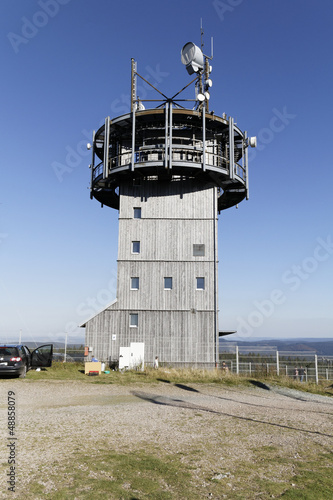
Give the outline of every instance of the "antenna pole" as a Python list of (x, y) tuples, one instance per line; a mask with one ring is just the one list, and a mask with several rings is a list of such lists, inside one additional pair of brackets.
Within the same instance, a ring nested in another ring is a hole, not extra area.
[(136, 63), (133, 57), (131, 60), (131, 112), (133, 112), (134, 106), (134, 104), (136, 100)]
[[(205, 59), (205, 81), (206, 83), (209, 78), (209, 62), (207, 56)], [(209, 102), (210, 101), (206, 100), (206, 111), (209, 112)]]
[(201, 19), (201, 23), (200, 27), (201, 35), (201, 50), (202, 50), (204, 46), (203, 37), (204, 33), (202, 23), (202, 17)]

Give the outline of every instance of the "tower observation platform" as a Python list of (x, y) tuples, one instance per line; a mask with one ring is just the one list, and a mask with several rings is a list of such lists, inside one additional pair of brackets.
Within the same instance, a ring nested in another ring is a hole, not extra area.
[[(249, 197), (248, 146), (256, 146), (256, 140), (240, 130), (232, 117), (218, 116), (208, 110), (211, 87), (209, 57), (193, 44), (188, 42), (183, 48), (181, 57), (189, 74), (195, 74), (194, 79), (170, 99), (139, 75), (136, 63), (132, 58), (131, 75), (131, 112), (115, 118), (106, 117), (104, 124), (93, 134), (91, 171), (90, 196), (103, 205), (119, 210), (119, 225), (117, 299), (102, 311), (81, 325), (86, 328), (86, 344), (97, 358), (116, 364), (122, 351), (133, 344), (143, 346), (144, 362), (151, 365), (157, 355), (162, 364), (214, 367), (218, 361), (217, 248), (217, 217), (219, 212), (236, 205)], [(160, 94), (160, 99), (140, 100), (136, 93), (136, 83), (138, 76)], [(180, 95), (193, 82), (195, 86), (195, 99), (180, 99)], [(146, 110), (147, 103), (157, 106)], [(193, 108), (185, 108), (190, 102)]]
[(119, 185), (124, 181), (139, 179), (149, 176), (165, 179), (180, 176), (194, 179), (199, 182), (210, 182), (218, 187), (218, 211), (229, 208), (248, 198), (248, 186), (247, 134), (238, 128), (231, 117), (226, 118), (205, 112), (205, 108), (198, 110), (174, 109), (174, 103), (167, 101), (162, 108), (136, 111), (111, 120), (107, 118), (104, 125), (96, 132), (94, 143), (94, 153), (100, 161), (95, 166), (95, 159), (92, 167), (91, 188), (91, 195), (104, 205), (117, 209), (119, 208)]

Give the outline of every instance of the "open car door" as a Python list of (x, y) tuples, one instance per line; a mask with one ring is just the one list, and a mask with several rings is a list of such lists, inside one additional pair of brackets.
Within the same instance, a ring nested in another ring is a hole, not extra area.
[(43, 345), (36, 348), (31, 354), (31, 367), (50, 367), (52, 364), (53, 348), (53, 344), (49, 344), (47, 345)]

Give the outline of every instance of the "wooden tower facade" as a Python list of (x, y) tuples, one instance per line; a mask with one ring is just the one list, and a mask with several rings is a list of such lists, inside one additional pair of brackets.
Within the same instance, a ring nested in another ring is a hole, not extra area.
[(108, 116), (103, 126), (94, 134), (92, 148), (91, 181), (91, 196), (102, 204), (119, 210), (119, 228), (117, 290), (116, 300), (102, 311), (81, 325), (86, 328), (86, 344), (97, 358), (112, 363), (117, 363), (121, 349), (135, 343), (144, 344), (144, 363), (152, 364), (157, 355), (162, 363), (174, 366), (193, 366), (214, 367), (218, 361), (217, 219), (220, 211), (235, 205), (248, 196), (248, 177), (247, 148), (254, 141), (237, 127), (231, 117), (219, 117), (208, 111), (208, 83), (203, 83), (204, 75), (207, 82), (209, 69), (199, 68), (195, 79), (197, 90), (194, 109), (185, 109), (175, 97), (167, 98), (162, 94), (161, 104), (156, 108), (146, 109), (136, 96), (136, 64), (132, 59), (132, 97), (131, 112), (111, 120)]

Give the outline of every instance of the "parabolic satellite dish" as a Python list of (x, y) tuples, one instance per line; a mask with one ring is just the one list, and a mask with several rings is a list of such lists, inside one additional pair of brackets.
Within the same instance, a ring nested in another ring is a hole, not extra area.
[(181, 62), (185, 65), (187, 70), (190, 75), (198, 72), (203, 69), (204, 65), (204, 56), (200, 48), (193, 43), (189, 42), (184, 45), (181, 51)]

